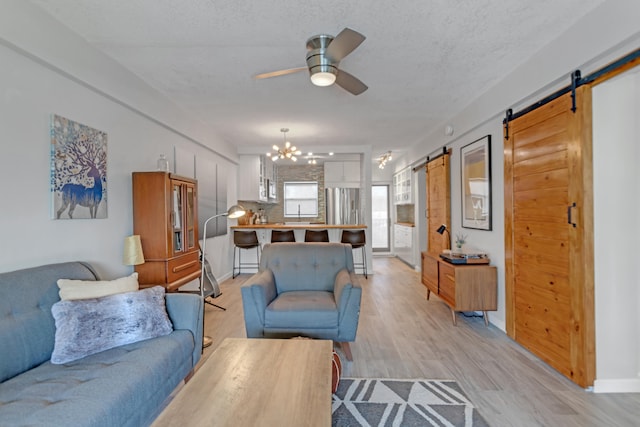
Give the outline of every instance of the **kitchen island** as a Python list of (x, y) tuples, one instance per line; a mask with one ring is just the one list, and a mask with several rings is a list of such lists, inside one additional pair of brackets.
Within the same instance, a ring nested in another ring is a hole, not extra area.
[(333, 225), (320, 223), (302, 222), (288, 222), (286, 223), (271, 223), (261, 224), (239, 225), (231, 226), (230, 229), (278, 229), (282, 230), (289, 229), (360, 229), (365, 229), (368, 227), (363, 224), (347, 224)]
[[(345, 224), (335, 225), (301, 222), (274, 223), (260, 224), (237, 225), (231, 226), (232, 231), (237, 230), (247, 231), (251, 230), (255, 230), (259, 241), (262, 246), (271, 242), (271, 230), (293, 230), (297, 242), (304, 242), (305, 230), (328, 230), (329, 238), (329, 242), (341, 242), (342, 230), (358, 230), (367, 229), (367, 225), (361, 224)], [(354, 263), (362, 263), (362, 255), (360, 250), (353, 251)], [(370, 235), (367, 235), (367, 243), (366, 247), (368, 264), (370, 263), (371, 255), (371, 248), (369, 244)], [(255, 258), (255, 251), (247, 251), (247, 256)], [(371, 271), (371, 264), (366, 267)], [(243, 252), (243, 261), (245, 256)]]
[(330, 242), (341, 242), (342, 230), (354, 230), (365, 229), (368, 227), (363, 224), (350, 224), (332, 225), (315, 223), (295, 222), (290, 223), (273, 223), (261, 224), (239, 225), (231, 226), (231, 230), (256, 230), (259, 242), (263, 245), (271, 242), (271, 230), (293, 230), (297, 241), (303, 243), (305, 230), (328, 230)]

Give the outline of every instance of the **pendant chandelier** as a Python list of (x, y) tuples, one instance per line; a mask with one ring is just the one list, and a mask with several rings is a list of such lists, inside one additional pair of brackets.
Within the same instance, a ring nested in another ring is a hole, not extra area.
[(287, 141), (286, 134), (289, 130), (288, 128), (281, 128), (280, 132), (283, 132), (284, 140), (284, 146), (285, 147), (281, 148), (276, 145), (272, 147), (275, 153), (268, 152), (266, 157), (271, 157), (272, 161), (276, 161), (279, 159), (289, 159), (295, 162), (297, 161), (297, 155), (301, 155), (301, 151), (297, 149), (296, 145), (293, 147), (289, 141)]

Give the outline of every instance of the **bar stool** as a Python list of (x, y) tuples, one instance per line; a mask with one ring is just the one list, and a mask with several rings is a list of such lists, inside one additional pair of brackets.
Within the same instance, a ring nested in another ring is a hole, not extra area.
[[(234, 278), (241, 273), (241, 268), (244, 267), (258, 268), (259, 266), (261, 248), (258, 240), (256, 230), (248, 231), (234, 230), (234, 248), (233, 265), (232, 278)], [(257, 259), (257, 263), (242, 263), (241, 258), (242, 249), (250, 249), (256, 247)], [(236, 249), (238, 252), (238, 265), (236, 269)]]
[(285, 231), (277, 230), (272, 230), (271, 235), (271, 243), (282, 242), (296, 242), (294, 232), (293, 230), (283, 230)]
[(305, 242), (329, 242), (328, 230), (305, 230)]
[(366, 278), (368, 278), (367, 274), (366, 255), (366, 237), (365, 230), (343, 230), (341, 240), (342, 243), (347, 243), (352, 245), (352, 249), (357, 249), (361, 247), (362, 251), (363, 263), (356, 263), (354, 260), (354, 268), (361, 268)]

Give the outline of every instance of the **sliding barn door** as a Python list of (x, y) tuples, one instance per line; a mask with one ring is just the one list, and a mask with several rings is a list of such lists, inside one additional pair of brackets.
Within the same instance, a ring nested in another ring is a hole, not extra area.
[(428, 162), (426, 166), (427, 172), (426, 178), (427, 182), (427, 247), (428, 252), (440, 253), (445, 249), (449, 248), (449, 234), (445, 232), (443, 235), (439, 234), (435, 231), (444, 223), (449, 231), (451, 229), (450, 216), (451, 207), (450, 188), (450, 155), (446, 153)]
[(576, 111), (572, 112), (571, 92), (511, 122), (505, 128), (504, 154), (505, 158), (505, 237), (507, 334), (579, 385), (585, 387), (593, 384), (595, 372), (594, 339), (593, 228), (591, 138), (591, 87), (583, 86), (576, 91)]

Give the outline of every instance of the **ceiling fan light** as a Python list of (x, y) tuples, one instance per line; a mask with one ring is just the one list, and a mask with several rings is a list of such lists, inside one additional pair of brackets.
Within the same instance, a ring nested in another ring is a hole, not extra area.
[(336, 79), (336, 75), (330, 72), (318, 72), (311, 75), (310, 78), (312, 83), (317, 86), (323, 87), (333, 85)]

